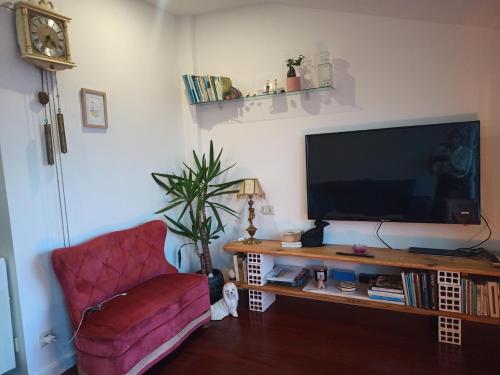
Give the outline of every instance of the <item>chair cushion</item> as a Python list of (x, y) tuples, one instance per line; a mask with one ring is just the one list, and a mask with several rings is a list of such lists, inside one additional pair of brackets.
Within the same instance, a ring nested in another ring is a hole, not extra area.
[[(209, 291), (206, 277), (198, 274), (177, 273), (161, 275), (136, 286), (127, 291), (127, 295), (118, 297), (106, 303), (104, 309), (88, 313), (77, 336), (75, 343), (78, 349), (89, 354), (98, 355), (104, 357), (121, 355), (143, 337), (173, 319), (179, 314), (185, 314), (191, 316), (199, 316), (209, 308)], [(177, 334), (182, 327), (173, 327), (172, 331), (165, 337), (165, 341)], [(196, 303), (201, 299), (204, 303)]]

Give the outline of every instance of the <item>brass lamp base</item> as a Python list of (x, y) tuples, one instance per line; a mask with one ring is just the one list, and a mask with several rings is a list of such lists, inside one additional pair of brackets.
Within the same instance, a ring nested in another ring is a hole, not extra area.
[(262, 242), (254, 237), (257, 231), (257, 229), (253, 224), (253, 220), (255, 217), (255, 210), (253, 207), (253, 203), (254, 203), (252, 199), (253, 195), (251, 193), (249, 196), (249, 218), (248, 216), (249, 227), (246, 229), (250, 237), (244, 240), (243, 242), (244, 244), (253, 245), (259, 244)]
[(261, 241), (255, 238), (251, 237), (252, 238), (248, 238), (243, 241), (244, 244), (253, 245), (260, 244), (261, 242)]

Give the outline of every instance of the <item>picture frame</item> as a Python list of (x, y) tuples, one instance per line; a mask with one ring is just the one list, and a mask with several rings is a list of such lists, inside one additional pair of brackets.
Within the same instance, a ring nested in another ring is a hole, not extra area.
[(105, 91), (104, 92), (83, 88), (80, 90), (81, 98), (83, 127), (88, 128), (108, 129), (107, 100)]

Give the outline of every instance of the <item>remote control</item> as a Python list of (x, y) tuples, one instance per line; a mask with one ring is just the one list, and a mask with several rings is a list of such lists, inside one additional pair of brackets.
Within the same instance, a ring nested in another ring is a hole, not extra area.
[(340, 252), (336, 252), (337, 255), (349, 256), (360, 257), (365, 257), (374, 258), (374, 255), (361, 253), (360, 254), (352, 253)]

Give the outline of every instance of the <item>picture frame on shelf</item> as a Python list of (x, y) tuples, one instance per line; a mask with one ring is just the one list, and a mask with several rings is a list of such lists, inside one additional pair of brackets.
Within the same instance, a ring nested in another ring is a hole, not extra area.
[(106, 93), (104, 92), (84, 88), (80, 89), (81, 99), (83, 127), (88, 128), (108, 129), (107, 100)]

